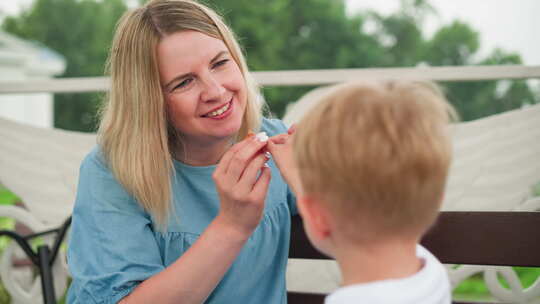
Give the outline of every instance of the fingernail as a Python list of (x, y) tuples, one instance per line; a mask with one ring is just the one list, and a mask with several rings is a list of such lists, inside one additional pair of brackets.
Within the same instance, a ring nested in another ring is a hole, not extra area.
[(271, 154), (271, 153), (267, 151), (267, 152), (264, 153), (267, 158), (270, 159), (272, 155)]
[(263, 166), (267, 168), (270, 168), (270, 166), (266, 163), (265, 162)]

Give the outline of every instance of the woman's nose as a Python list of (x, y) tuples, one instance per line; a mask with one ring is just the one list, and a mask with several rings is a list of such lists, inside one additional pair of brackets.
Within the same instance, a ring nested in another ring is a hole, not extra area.
[(219, 101), (225, 92), (225, 89), (222, 84), (218, 79), (212, 75), (208, 75), (203, 81), (203, 86), (202, 90), (201, 95), (202, 100), (206, 102), (213, 101)]

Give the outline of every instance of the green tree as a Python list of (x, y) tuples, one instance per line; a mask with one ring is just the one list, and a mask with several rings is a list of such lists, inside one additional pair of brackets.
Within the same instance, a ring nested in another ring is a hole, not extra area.
[(452, 23), (439, 29), (431, 40), (427, 42), (426, 51), (423, 57), (424, 60), (431, 65), (444, 65), (449, 66), (468, 65), (472, 63), (472, 55), (476, 53), (479, 49), (479, 33), (475, 31), (466, 24), (457, 20)]
[[(127, 9), (122, 0), (36, 0), (28, 11), (23, 11), (20, 16), (7, 17), (2, 25), (3, 29), (20, 37), (37, 41), (56, 51), (64, 56), (67, 62), (66, 72), (61, 77), (72, 77), (95, 76), (103, 75), (104, 65), (111, 41), (114, 27), (121, 14)], [(95, 114), (101, 94), (55, 94), (55, 127), (83, 131), (95, 131)]]

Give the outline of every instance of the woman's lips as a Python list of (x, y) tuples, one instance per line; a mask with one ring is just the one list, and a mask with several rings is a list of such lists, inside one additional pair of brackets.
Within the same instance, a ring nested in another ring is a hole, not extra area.
[(228, 103), (216, 109), (211, 111), (203, 116), (203, 117), (213, 119), (222, 119), (226, 117), (231, 113), (233, 108), (233, 104), (232, 99)]

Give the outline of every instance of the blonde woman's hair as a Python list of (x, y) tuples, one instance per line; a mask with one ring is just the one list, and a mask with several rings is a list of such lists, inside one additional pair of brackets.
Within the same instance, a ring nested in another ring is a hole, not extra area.
[(111, 88), (101, 112), (101, 122), (98, 133), (98, 141), (111, 171), (117, 179), (155, 220), (160, 229), (164, 229), (172, 207), (172, 193), (173, 159), (171, 153), (182, 144), (167, 115), (166, 103), (160, 82), (156, 48), (162, 38), (177, 32), (189, 30), (197, 31), (223, 41), (243, 75), (248, 93), (246, 110), (237, 138), (242, 138), (250, 131), (259, 129), (261, 104), (258, 100), (258, 88), (249, 73), (245, 59), (232, 31), (213, 10), (194, 1), (186, 0), (154, 0), (139, 8), (126, 12), (118, 23), (107, 65), (111, 78)]
[(410, 82), (387, 81), (374, 83), (348, 83), (333, 87), (305, 117), (298, 126), (294, 142), (294, 152), (305, 194), (320, 198), (323, 205), (336, 219), (338, 229), (349, 239), (361, 242), (382, 240), (386, 237), (419, 237), (434, 222), (441, 204), (451, 158), (451, 143), (448, 124), (455, 112), (433, 83), (414, 81)]

